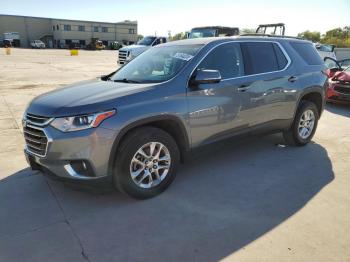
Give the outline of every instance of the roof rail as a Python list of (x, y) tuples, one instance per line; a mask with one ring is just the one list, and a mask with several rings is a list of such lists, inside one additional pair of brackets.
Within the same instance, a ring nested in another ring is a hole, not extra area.
[(290, 38), (294, 39), (305, 40), (304, 38), (298, 37), (289, 36), (281, 35), (266, 34), (254, 33), (248, 33), (246, 34), (242, 34), (239, 36), (255, 36), (268, 37), (285, 38)]

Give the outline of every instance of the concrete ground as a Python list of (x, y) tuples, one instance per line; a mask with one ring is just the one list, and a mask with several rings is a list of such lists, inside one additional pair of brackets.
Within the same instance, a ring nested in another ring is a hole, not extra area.
[(30, 50), (14, 49), (11, 56), (5, 56), (4, 49), (0, 50), (0, 261), (244, 261), (350, 261), (350, 106), (329, 105), (323, 115), (313, 142), (302, 148), (275, 146), (284, 141), (279, 134), (269, 136), (225, 141), (203, 149), (195, 153), (192, 160), (181, 167), (177, 178), (170, 188), (158, 197), (144, 201), (135, 201), (116, 192), (97, 193), (84, 190), (78, 190), (47, 178), (40, 173), (31, 171), (28, 167), (22, 154), (23, 142), (21, 127), (21, 119), (25, 106), (33, 97), (72, 82), (95, 77), (113, 71), (116, 67), (117, 52), (111, 51), (93, 52), (81, 51), (79, 57), (70, 57), (67, 50)]

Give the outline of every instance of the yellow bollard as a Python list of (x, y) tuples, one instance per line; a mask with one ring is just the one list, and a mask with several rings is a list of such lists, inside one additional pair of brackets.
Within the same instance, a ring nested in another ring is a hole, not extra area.
[(6, 47), (5, 50), (6, 55), (10, 55), (11, 53), (11, 48), (10, 47)]
[(78, 49), (73, 49), (71, 50), (70, 51), (70, 55), (73, 56), (78, 56), (78, 52), (79, 54)]

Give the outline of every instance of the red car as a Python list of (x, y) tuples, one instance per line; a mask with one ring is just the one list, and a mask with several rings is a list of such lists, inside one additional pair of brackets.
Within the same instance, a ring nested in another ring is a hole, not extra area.
[(324, 60), (328, 68), (327, 73), (329, 80), (329, 85), (327, 91), (326, 97), (327, 101), (332, 102), (350, 102), (350, 59), (343, 60), (337, 61), (332, 58), (326, 57)]

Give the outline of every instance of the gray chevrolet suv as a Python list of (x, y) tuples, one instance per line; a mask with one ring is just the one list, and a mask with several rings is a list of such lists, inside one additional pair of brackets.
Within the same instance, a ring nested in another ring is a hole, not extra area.
[(24, 135), (26, 143), (25, 152), (31, 167), (64, 179), (79, 181), (93, 181), (110, 180), (117, 189), (133, 197), (143, 199), (157, 195), (167, 188), (174, 179), (179, 162), (194, 148), (234, 135), (261, 132), (282, 132), (287, 143), (298, 146), (306, 145), (312, 138), (324, 106), (325, 89), (327, 84), (324, 64), (311, 42), (290, 38), (259, 36), (240, 36), (236, 37), (194, 39), (172, 42), (151, 48), (117, 71), (97, 79), (79, 83), (41, 95), (33, 100), (26, 110), (23, 121)]

